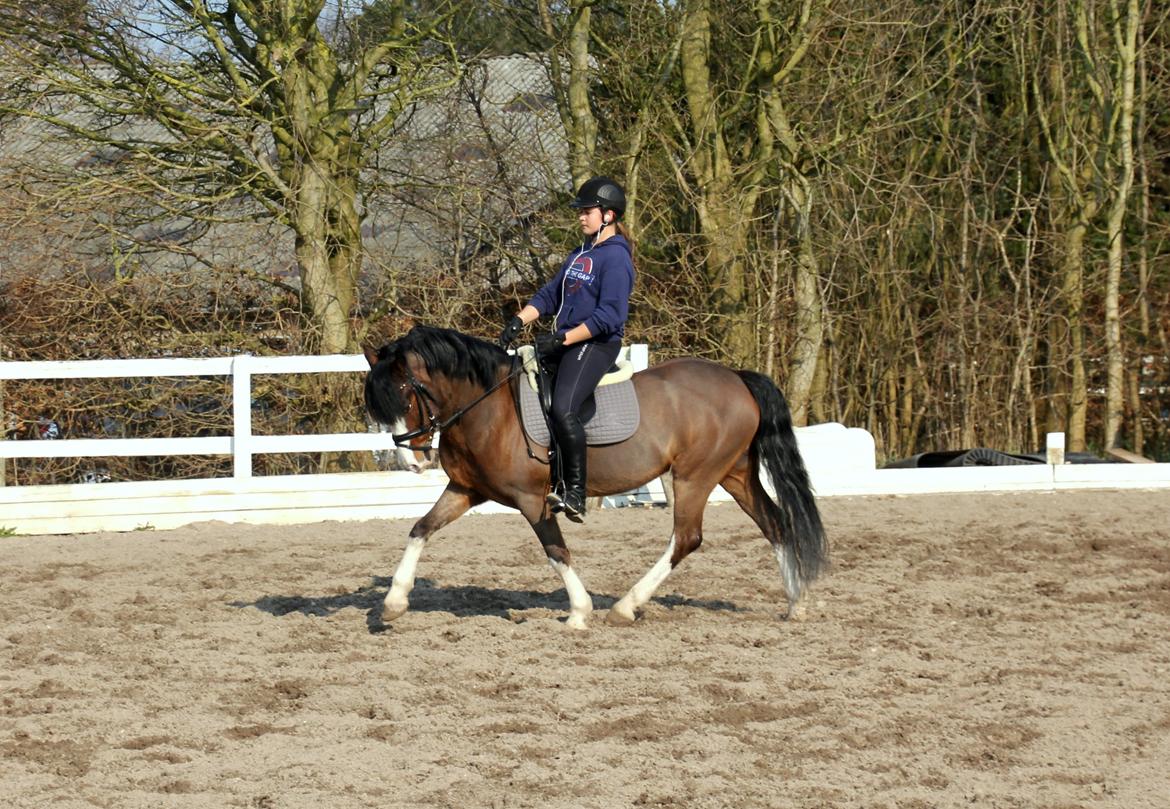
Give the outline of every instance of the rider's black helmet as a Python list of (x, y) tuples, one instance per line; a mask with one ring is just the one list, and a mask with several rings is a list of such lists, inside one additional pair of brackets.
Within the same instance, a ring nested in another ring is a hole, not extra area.
[(620, 219), (623, 215), (626, 208), (626, 199), (624, 191), (620, 185), (609, 177), (593, 177), (582, 184), (575, 197), (569, 205), (575, 209), (597, 207), (605, 211), (613, 211), (616, 218)]

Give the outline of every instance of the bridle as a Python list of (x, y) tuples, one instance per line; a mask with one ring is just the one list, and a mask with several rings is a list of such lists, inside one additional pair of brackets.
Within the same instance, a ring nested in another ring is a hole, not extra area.
[[(513, 360), (513, 370), (467, 404), (457, 410), (445, 420), (441, 420), (428, 404), (428, 401), (438, 407), (439, 402), (426, 386), (419, 382), (407, 364), (403, 363), (408, 377), (407, 381), (401, 383), (399, 390), (404, 391), (408, 386), (412, 388), (420, 417), (423, 422), (418, 428), (402, 433), (392, 433), (391, 437), (397, 447), (424, 452), (434, 450), (433, 438), (436, 432), (440, 432), (456, 422), (464, 415), (491, 394), (520, 374), (523, 368)], [(424, 436), (428, 438), (427, 446), (415, 446), (409, 442)]]

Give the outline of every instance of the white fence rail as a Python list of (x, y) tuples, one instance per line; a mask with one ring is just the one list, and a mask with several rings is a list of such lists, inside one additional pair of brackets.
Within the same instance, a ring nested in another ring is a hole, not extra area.
[(185, 455), (231, 455), (233, 459), (233, 476), (239, 480), (252, 477), (252, 456), (261, 453), (275, 453), (394, 449), (393, 439), (386, 433), (355, 433), (257, 436), (252, 434), (251, 413), (252, 376), (265, 374), (364, 372), (369, 367), (364, 355), (288, 356), (275, 357), (239, 355), (234, 357), (181, 359), (177, 358), (44, 362), (0, 362), (0, 380), (230, 376), (232, 391), (233, 428), (231, 436), (121, 439), (65, 439), (50, 441), (0, 441), (0, 458), (101, 457)]

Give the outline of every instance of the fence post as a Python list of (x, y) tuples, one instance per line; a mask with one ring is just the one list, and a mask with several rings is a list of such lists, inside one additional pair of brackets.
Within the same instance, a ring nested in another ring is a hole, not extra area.
[(1046, 460), (1049, 465), (1063, 465), (1065, 462), (1065, 434), (1062, 432), (1051, 432), (1046, 434)]
[(233, 426), (232, 448), (233, 460), (233, 477), (239, 480), (252, 477), (251, 388), (251, 355), (244, 354), (233, 357), (232, 366)]

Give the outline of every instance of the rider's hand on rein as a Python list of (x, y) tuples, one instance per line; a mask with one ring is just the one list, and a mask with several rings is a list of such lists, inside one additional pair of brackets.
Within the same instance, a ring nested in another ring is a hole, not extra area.
[(555, 353), (565, 344), (565, 334), (558, 334), (542, 333), (537, 335), (535, 342), (536, 353), (541, 357), (545, 357)]
[(501, 347), (507, 348), (518, 336), (524, 325), (523, 319), (516, 315), (512, 315), (506, 322), (499, 336), (498, 340)]

